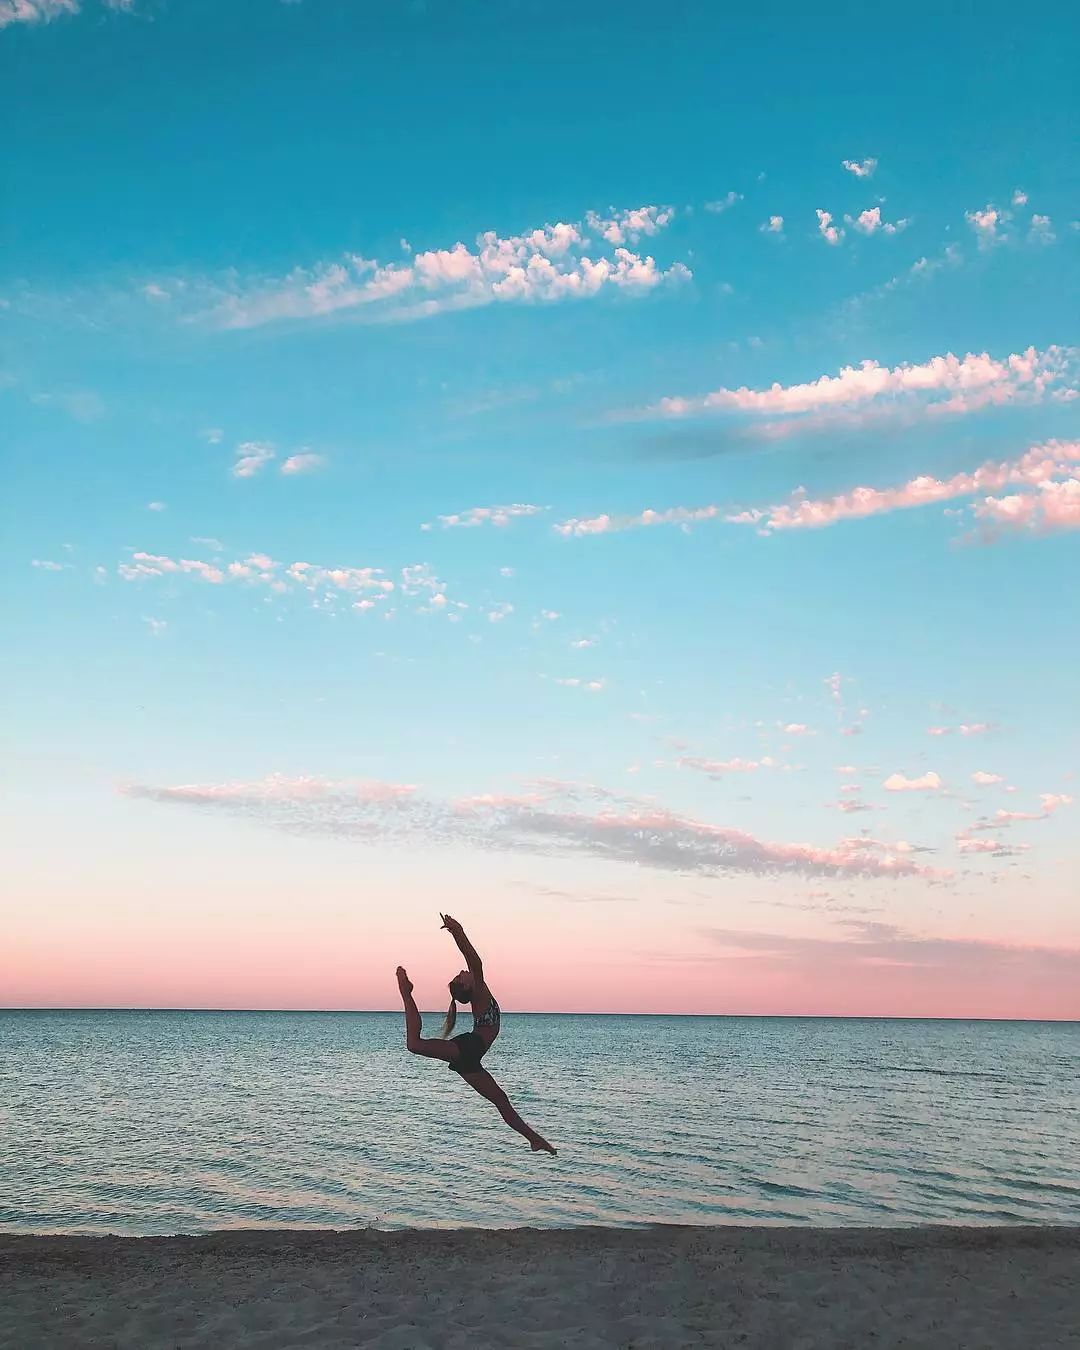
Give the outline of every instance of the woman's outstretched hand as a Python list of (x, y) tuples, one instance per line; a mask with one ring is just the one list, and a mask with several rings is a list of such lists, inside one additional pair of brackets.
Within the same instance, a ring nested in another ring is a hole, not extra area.
[(458, 921), (448, 914), (439, 913), (443, 921), (441, 927), (445, 929), (455, 936), (462, 932), (462, 924)]
[(412, 993), (414, 987), (404, 967), (399, 966), (396, 971), (396, 975), (399, 989), (403, 995)]

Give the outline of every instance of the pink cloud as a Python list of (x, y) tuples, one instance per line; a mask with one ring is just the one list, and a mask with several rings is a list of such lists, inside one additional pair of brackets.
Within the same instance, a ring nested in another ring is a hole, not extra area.
[(845, 216), (845, 221), (859, 232), (865, 235), (872, 235), (879, 232), (889, 235), (893, 235), (904, 230), (909, 223), (907, 219), (903, 218), (895, 222), (888, 222), (882, 218), (880, 206), (876, 206), (865, 210), (855, 217)]
[(816, 212), (819, 232), (826, 242), (833, 246), (838, 245), (844, 236), (844, 230), (832, 224), (833, 218), (830, 212), (818, 208)]
[(788, 723), (781, 728), (785, 734), (802, 736), (815, 734), (806, 724), (794, 723)]
[[(354, 254), (271, 278), (225, 278), (188, 288), (206, 298), (208, 306), (203, 316), (221, 328), (244, 329), (274, 322), (306, 320), (346, 313), (369, 321), (419, 319), (445, 312), (495, 303), (538, 303), (594, 296), (604, 288), (637, 295), (690, 277), (690, 269), (679, 261), (664, 270), (653, 258), (626, 247), (663, 231), (676, 214), (670, 207), (644, 206), (603, 216), (591, 211), (585, 221), (541, 226), (519, 235), (502, 236), (491, 230), (479, 233), (472, 248), (460, 241), (449, 247), (416, 252), (406, 261), (381, 262)], [(590, 241), (587, 230), (599, 236)]]
[(768, 234), (780, 235), (783, 233), (784, 219), (783, 215), (771, 215), (768, 220), (759, 227), (760, 232)]
[(1046, 481), (1036, 484), (1036, 492), (999, 497), (989, 496), (974, 504), (974, 514), (979, 521), (1000, 530), (1027, 531), (1038, 533), (1080, 529), (1080, 477), (1071, 477), (1062, 481)]
[(857, 161), (846, 159), (842, 161), (842, 167), (859, 179), (868, 178), (872, 176), (878, 165), (877, 158), (867, 158), (861, 161)]
[(884, 780), (882, 786), (888, 791), (895, 792), (906, 791), (939, 790), (942, 785), (940, 777), (935, 771), (929, 771), (920, 777), (911, 779), (898, 772), (894, 773)]
[(324, 456), (309, 452), (290, 455), (282, 464), (280, 472), (285, 475), (296, 475), (315, 471), (326, 463)]
[[(1043, 946), (1022, 946), (993, 940), (919, 934), (887, 923), (846, 920), (837, 925), (844, 936), (796, 935), (719, 928), (702, 930), (701, 935), (717, 952), (711, 959), (698, 942), (684, 961), (702, 963), (713, 983), (726, 987), (733, 979), (745, 991), (769, 989), (769, 1006), (836, 1015), (1076, 1018), (1080, 1013), (1080, 949)], [(743, 995), (742, 1007), (757, 1007)]]
[(1033, 447), (1018, 459), (1009, 461), (986, 461), (974, 471), (956, 474), (947, 479), (919, 476), (898, 487), (880, 489), (861, 486), (829, 498), (813, 499), (797, 493), (790, 503), (745, 511), (724, 517), (728, 522), (755, 525), (762, 532), (800, 528), (823, 528), (844, 520), (859, 519), (975, 495), (986, 490), (1012, 484), (1040, 485), (1068, 473), (1070, 465), (1080, 460), (1080, 442), (1051, 441)]
[(984, 818), (969, 827), (967, 833), (983, 832), (994, 829), (1007, 827), (1018, 822), (1029, 822), (1047, 819), (1060, 809), (1073, 803), (1073, 798), (1067, 794), (1044, 793), (1040, 795), (1041, 809), (1036, 812), (1012, 811), (1000, 808), (989, 818)]
[(986, 249), (1002, 241), (1003, 236), (998, 233), (999, 228), (1011, 219), (1010, 213), (988, 204), (984, 209), (966, 213), (965, 218), (975, 234), (980, 249)]
[(971, 774), (972, 781), (980, 785), (988, 786), (997, 784), (1004, 781), (1002, 775), (992, 773), (980, 770), (977, 770)]
[[(197, 807), (288, 832), (336, 837), (371, 843), (467, 845), (478, 849), (558, 856), (581, 856), (669, 872), (718, 876), (728, 874), (840, 876), (872, 878), (933, 877), (945, 875), (914, 862), (909, 846), (846, 838), (833, 846), (762, 841), (739, 829), (707, 823), (597, 786), (540, 780), (524, 800), (509, 796), (470, 799), (467, 805), (421, 796), (412, 785), (370, 784), (277, 776), (253, 783), (176, 787), (128, 786), (123, 792), (132, 798)], [(592, 800), (595, 809), (580, 810), (581, 803)]]
[(985, 352), (959, 357), (950, 352), (918, 365), (902, 364), (889, 369), (870, 359), (841, 369), (837, 375), (823, 375), (814, 381), (786, 386), (776, 383), (767, 389), (722, 388), (697, 398), (667, 397), (646, 409), (647, 416), (679, 417), (694, 413), (723, 411), (786, 417), (861, 407), (882, 400), (904, 400), (932, 412), (967, 412), (987, 402), (1004, 403), (1022, 396), (1040, 399), (1051, 385), (1075, 376), (1075, 351), (1052, 345), (1041, 352), (1032, 347), (998, 360)]

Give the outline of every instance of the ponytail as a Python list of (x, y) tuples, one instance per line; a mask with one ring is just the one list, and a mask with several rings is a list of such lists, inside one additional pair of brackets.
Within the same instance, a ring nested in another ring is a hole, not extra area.
[(441, 1038), (445, 1040), (449, 1039), (456, 1023), (456, 1001), (452, 996), (441, 1033)]

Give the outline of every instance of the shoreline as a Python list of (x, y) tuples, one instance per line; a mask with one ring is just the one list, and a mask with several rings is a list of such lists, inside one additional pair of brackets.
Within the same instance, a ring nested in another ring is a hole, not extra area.
[(172, 1237), (0, 1235), (0, 1346), (211, 1347), (372, 1346), (382, 1350), (492, 1346), (630, 1346), (735, 1345), (763, 1350), (841, 1346), (979, 1347), (984, 1350), (1080, 1345), (1080, 1224), (1073, 1226), (845, 1228), (660, 1225), (642, 1228), (325, 1230), (241, 1229)]

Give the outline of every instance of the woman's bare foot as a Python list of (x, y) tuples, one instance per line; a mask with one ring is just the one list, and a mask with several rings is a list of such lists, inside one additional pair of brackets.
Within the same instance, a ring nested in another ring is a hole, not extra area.
[(403, 996), (412, 993), (413, 989), (413, 985), (408, 976), (404, 967), (399, 966), (396, 971), (397, 980), (399, 989)]
[(531, 1145), (532, 1151), (544, 1151), (556, 1157), (556, 1149), (540, 1136), (536, 1135), (531, 1141)]

